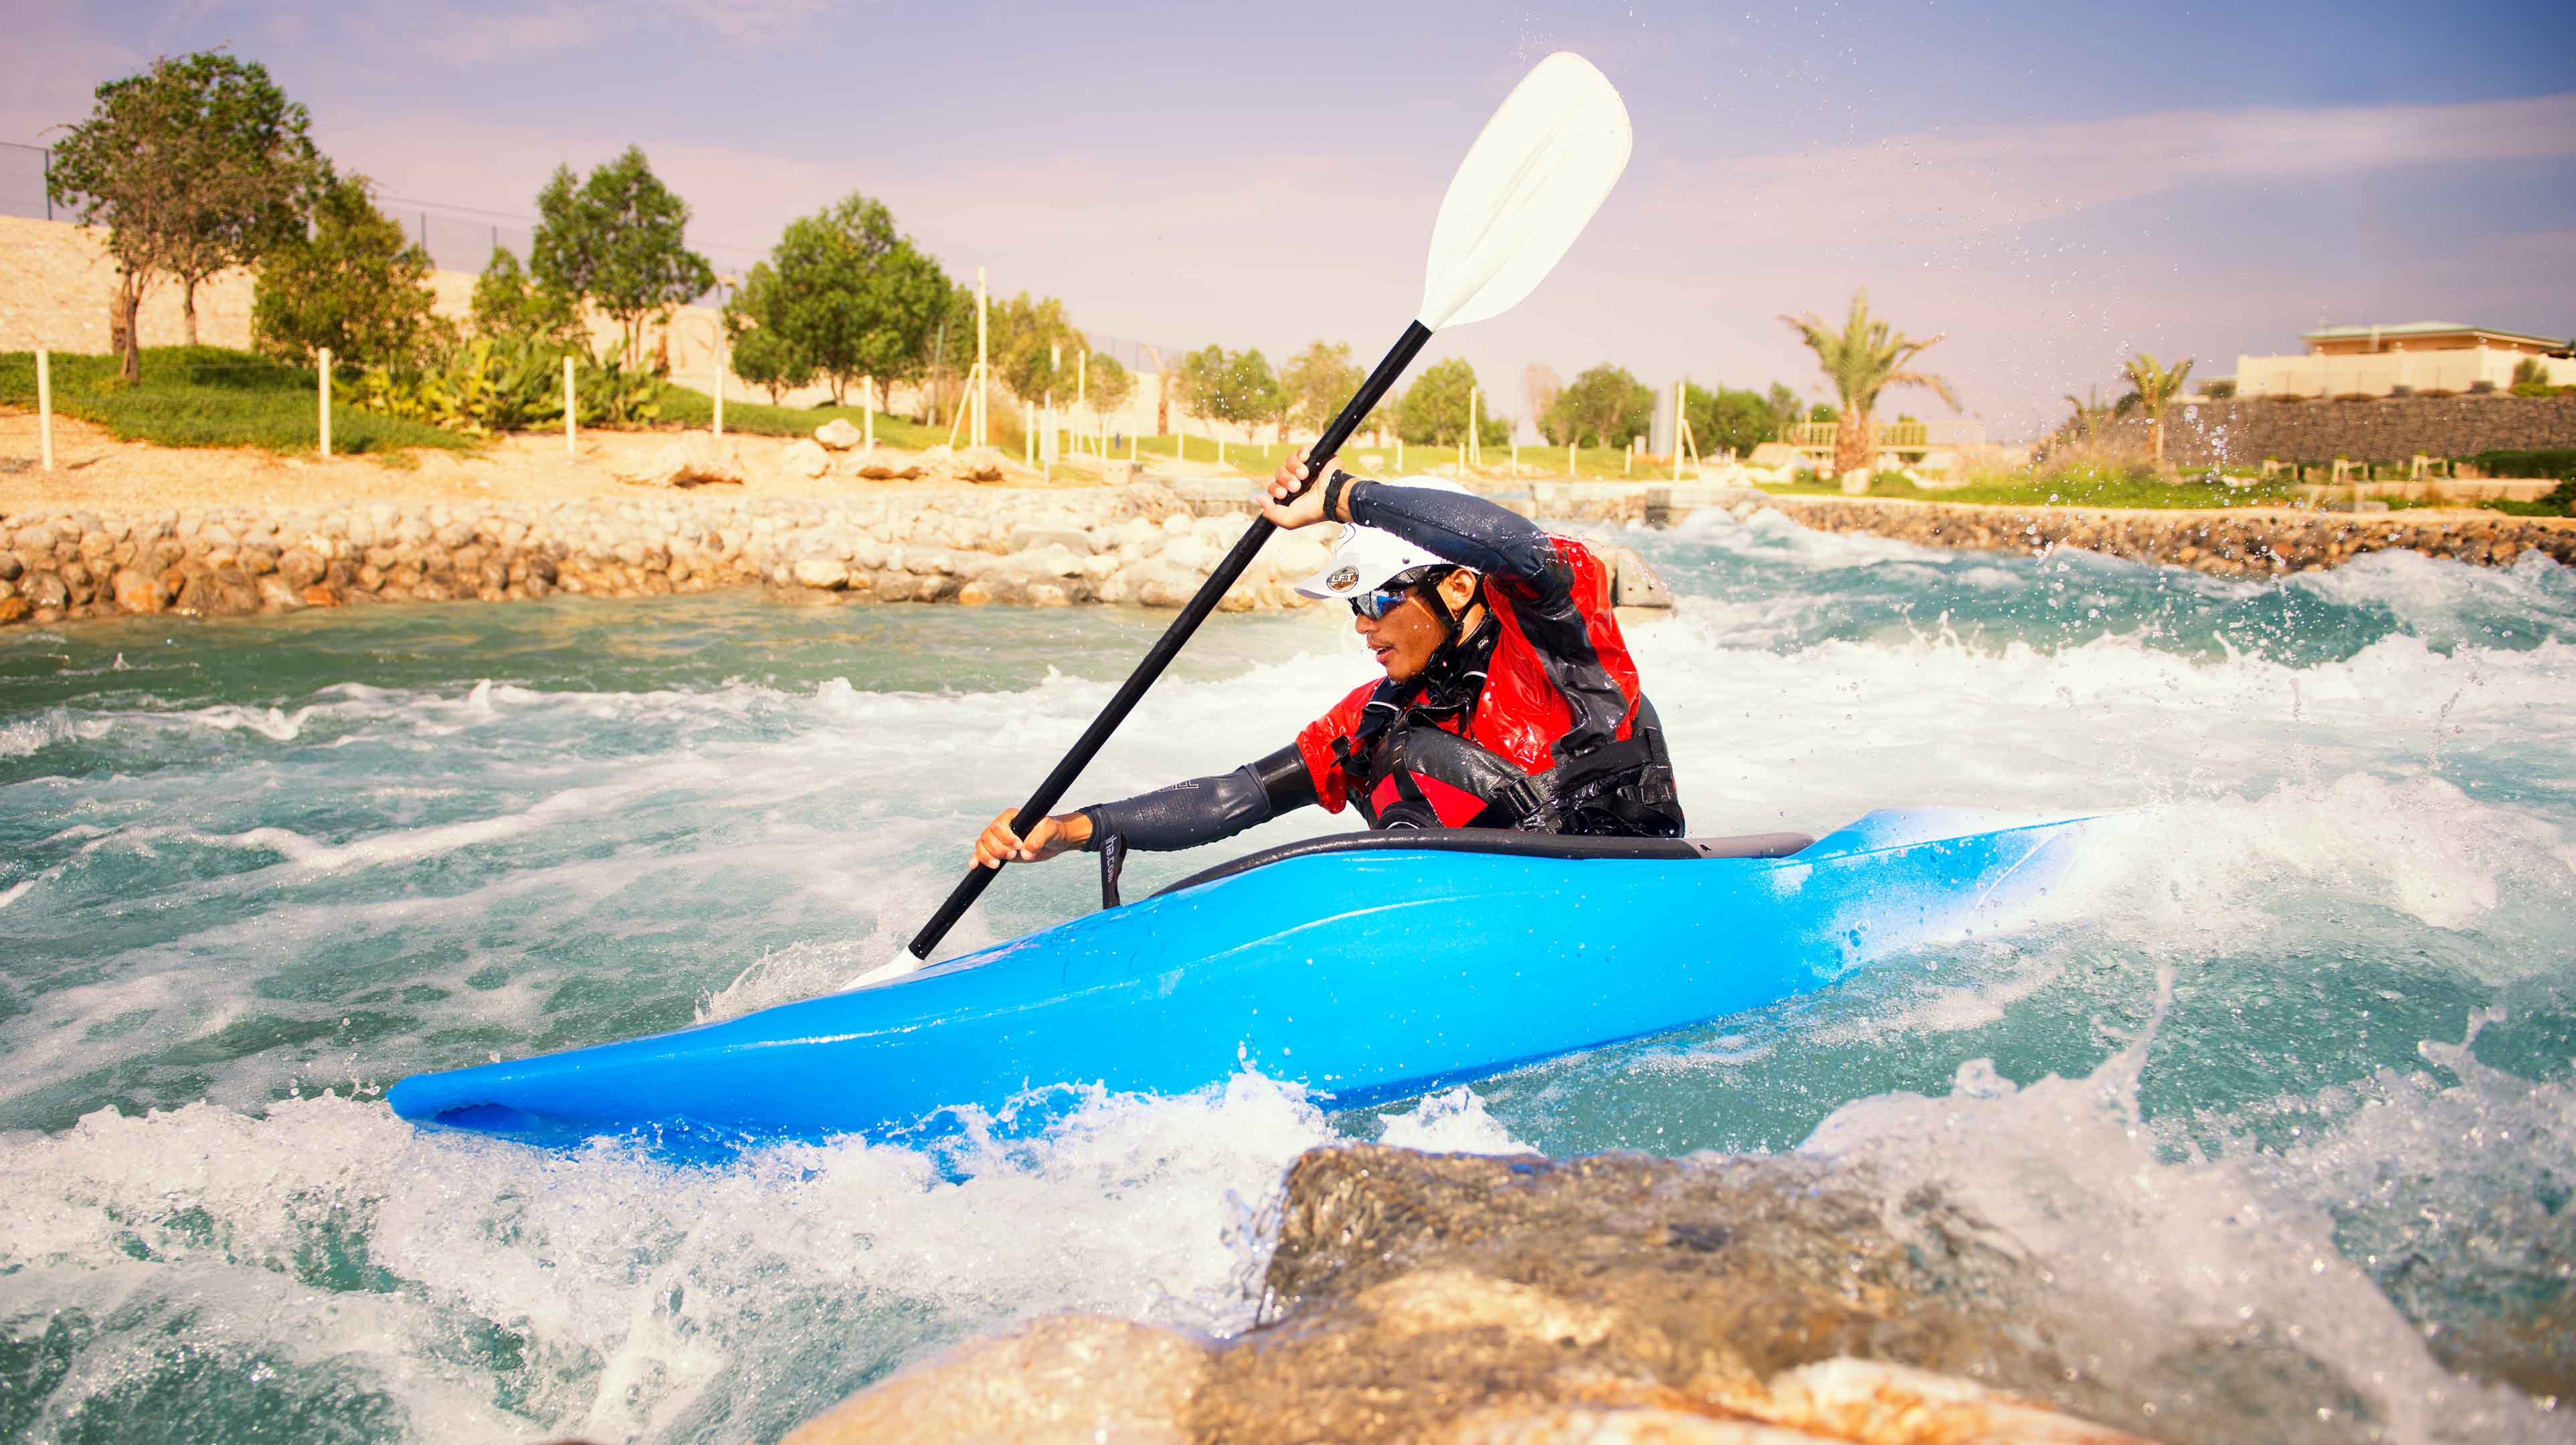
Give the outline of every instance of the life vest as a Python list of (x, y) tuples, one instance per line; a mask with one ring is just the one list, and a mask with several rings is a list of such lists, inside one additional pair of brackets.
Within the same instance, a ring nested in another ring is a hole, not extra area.
[(1355, 804), (1375, 828), (1500, 827), (1559, 833), (1679, 836), (1683, 825), (1668, 754), (1611, 609), (1607, 573), (1586, 547), (1568, 538), (1554, 538), (1568, 592), (1552, 609), (1537, 588), (1498, 577), (1487, 577), (1483, 599), (1489, 616), (1470, 637), (1442, 652), (1423, 676), (1404, 684), (1382, 681), (1361, 687), (1301, 733), (1297, 743), (1327, 810)]

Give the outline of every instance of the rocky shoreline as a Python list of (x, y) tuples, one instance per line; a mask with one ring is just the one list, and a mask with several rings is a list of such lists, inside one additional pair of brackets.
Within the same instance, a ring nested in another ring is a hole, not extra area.
[(1776, 511), (1816, 531), (1878, 535), (1931, 547), (2035, 552), (2064, 546), (2145, 563), (2183, 566), (2218, 576), (2261, 577), (2336, 566), (2376, 551), (2405, 550), (2475, 565), (2510, 566), (2528, 552), (2548, 556), (2564, 565), (2576, 565), (2576, 521), (2457, 510), (2352, 514), (2268, 508), (2192, 511), (2053, 506), (2035, 507), (1774, 494), (1749, 488), (1695, 488), (1686, 483), (1673, 487), (1623, 486), (1616, 493), (1541, 485), (1539, 509), (1547, 515), (1603, 522), (1651, 523), (1678, 519), (1704, 507), (1721, 508), (1741, 519), (1758, 510)]
[[(644, 596), (758, 584), (780, 601), (1064, 605), (1108, 603), (1180, 607), (1240, 535), (1246, 507), (1232, 482), (1076, 488), (892, 484), (858, 497), (819, 498), (699, 491), (535, 503), (434, 501), (277, 508), (245, 506), (132, 514), (40, 509), (0, 515), (0, 624), (165, 612), (211, 617), (392, 601), (513, 600), (551, 595)], [(1770, 509), (1820, 531), (1872, 533), (1931, 546), (2036, 552), (2066, 546), (2229, 576), (2263, 576), (2336, 565), (2378, 550), (2403, 549), (2479, 565), (2507, 565), (2533, 552), (2576, 566), (2576, 526), (2559, 520), (2459, 513), (2156, 512), (2066, 507), (2029, 508), (1777, 495), (1748, 488), (1539, 484), (1534, 509), (1552, 520), (1656, 523), (1714, 506), (1741, 518)], [(1226, 611), (1306, 606), (1290, 583), (1322, 566), (1327, 544), (1321, 532), (1277, 538), (1220, 604)], [(1663, 601), (1649, 575), (1622, 565), (1622, 603)]]
[[(1239, 517), (1198, 517), (1188, 502), (1161, 485), (1080, 490), (893, 486), (858, 501), (695, 493), (484, 506), (443, 501), (284, 509), (241, 507), (117, 516), (79, 510), (0, 515), (0, 623), (172, 612), (209, 617), (392, 601), (515, 600), (553, 595), (645, 596), (764, 584), (783, 600), (995, 603), (1054, 606), (1093, 601), (1179, 607), (1241, 533)], [(1306, 605), (1287, 583), (1321, 566), (1327, 549), (1321, 538), (1292, 536), (1273, 543), (1222, 603), (1227, 610)]]

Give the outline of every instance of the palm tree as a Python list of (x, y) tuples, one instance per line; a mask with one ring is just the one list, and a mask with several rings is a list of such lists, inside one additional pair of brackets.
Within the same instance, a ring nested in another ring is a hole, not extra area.
[(2132, 404), (2143, 408), (2150, 418), (2152, 455), (2158, 465), (2164, 462), (2164, 408), (2181, 390), (2194, 364), (2194, 358), (2183, 358), (2169, 369), (2159, 366), (2152, 354), (2141, 351), (2124, 363), (2123, 374), (2133, 388)]
[(1887, 322), (1869, 315), (1865, 287), (1854, 293), (1847, 320), (1839, 332), (1830, 329), (1814, 312), (1800, 317), (1780, 316), (1816, 354), (1841, 403), (1834, 461), (1837, 475), (1868, 465), (1874, 439), (1871, 414), (1880, 392), (1890, 386), (1924, 386), (1934, 391), (1955, 413), (1959, 406), (1945, 377), (1905, 369), (1910, 361), (1943, 337), (1919, 341), (1892, 331)]
[(2069, 402), (2073, 414), (2068, 425), (2070, 432), (2079, 427), (2088, 446), (2099, 442), (2101, 421), (2114, 410), (2100, 401), (2098, 384), (2089, 389), (2089, 400), (2065, 393), (2064, 399)]

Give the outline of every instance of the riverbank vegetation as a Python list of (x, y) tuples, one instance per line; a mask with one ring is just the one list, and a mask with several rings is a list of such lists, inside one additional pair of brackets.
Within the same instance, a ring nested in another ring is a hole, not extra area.
[[(246, 352), (206, 346), (144, 348), (133, 355), (52, 353), (49, 360), (52, 405), (58, 413), (100, 425), (121, 440), (177, 447), (242, 446), (285, 453), (314, 451), (319, 445), (318, 375), (313, 369)], [(332, 411), (333, 449), (346, 454), (386, 454), (408, 446), (460, 451), (472, 444), (468, 437), (415, 420), (382, 414), (355, 404), (355, 397), (335, 393)], [(32, 409), (37, 402), (33, 352), (0, 352), (0, 403)], [(121, 373), (128, 360), (139, 364), (139, 380), (127, 382)]]

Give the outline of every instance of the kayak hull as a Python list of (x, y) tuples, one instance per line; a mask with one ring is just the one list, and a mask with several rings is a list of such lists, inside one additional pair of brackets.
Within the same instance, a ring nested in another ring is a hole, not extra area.
[(1187, 1093), (1245, 1070), (1300, 1084), (1339, 1108), (1399, 1099), (1592, 1046), (1669, 1031), (1767, 1005), (1900, 949), (2016, 926), (2058, 878), (2084, 819), (2020, 821), (1922, 810), (1881, 812), (1782, 857), (1555, 857), (1516, 851), (1413, 850), (1381, 835), (1355, 851), (1315, 851), (1193, 882), (882, 983), (646, 1038), (405, 1079), (388, 1096), (403, 1118), (545, 1142), (677, 1128), (707, 1138), (909, 1137), (1052, 1085), (1098, 1086), (1112, 1092)]

